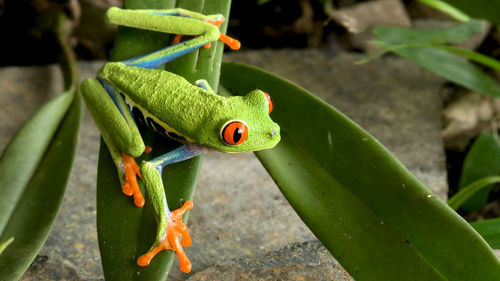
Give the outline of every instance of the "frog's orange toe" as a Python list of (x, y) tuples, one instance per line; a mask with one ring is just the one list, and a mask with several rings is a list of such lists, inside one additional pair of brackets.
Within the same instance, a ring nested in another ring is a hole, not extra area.
[[(191, 263), (186, 255), (182, 246), (189, 247), (192, 241), (187, 228), (185, 224), (183, 223), (182, 218), (185, 212), (193, 208), (193, 204), (192, 201), (186, 201), (181, 208), (171, 212), (170, 218), (166, 228), (166, 236), (160, 243), (160, 244), (152, 249), (147, 253), (143, 255), (136, 261), (139, 266), (147, 266), (156, 255), (163, 250), (174, 250), (179, 258), (181, 271), (188, 273), (191, 271), (192, 267)], [(180, 241), (182, 236), (182, 242)]]
[(185, 273), (189, 273), (190, 272), (192, 268), (192, 264), (191, 264), (188, 259), (187, 262), (181, 262), (180, 265), (180, 270)]
[(219, 40), (221, 41), (230, 47), (231, 49), (236, 50), (240, 49), (241, 45), (241, 43), (237, 40), (230, 37), (226, 35), (221, 32), (219, 36)]
[(153, 258), (161, 249), (159, 249), (156, 251), (153, 249), (152, 251), (145, 254), (138, 258), (137, 263), (139, 266), (143, 267), (148, 266)]
[(144, 198), (140, 190), (139, 186), (137, 182), (137, 175), (142, 179), (142, 175), (141, 175), (139, 167), (133, 157), (126, 154), (122, 152), (123, 166), (125, 174), (125, 182), (122, 186), (122, 192), (128, 196), (134, 196), (134, 204), (138, 207), (144, 206), (145, 202)]
[(138, 207), (143, 207), (145, 204), (145, 200), (141, 193), (137, 194), (134, 194), (134, 204)]
[(147, 254), (145, 254), (138, 258), (137, 263), (139, 266), (144, 267), (149, 265), (152, 258)]
[(174, 38), (174, 39), (171, 44), (172, 45), (174, 45), (180, 43), (180, 41), (183, 35), (181, 34), (177, 34)]
[(220, 27), (223, 22), (224, 24), (225, 20), (224, 18), (221, 18), (217, 19), (209, 19), (204, 21), (207, 22), (218, 27)]
[(129, 182), (125, 182), (122, 186), (122, 191), (125, 195), (130, 196), (134, 195), (133, 194), (133, 190)]

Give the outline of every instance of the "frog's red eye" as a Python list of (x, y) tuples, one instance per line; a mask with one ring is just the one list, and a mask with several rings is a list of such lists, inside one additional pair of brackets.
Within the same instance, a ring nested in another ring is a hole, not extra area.
[(237, 145), (242, 143), (247, 139), (249, 130), (248, 131), (248, 126), (242, 121), (231, 121), (227, 123), (226, 123), (221, 132), (221, 136), (224, 141), (228, 144), (233, 145)]
[(269, 113), (271, 113), (273, 109), (273, 101), (270, 95), (266, 92), (264, 92), (264, 93), (266, 97), (269, 108)]

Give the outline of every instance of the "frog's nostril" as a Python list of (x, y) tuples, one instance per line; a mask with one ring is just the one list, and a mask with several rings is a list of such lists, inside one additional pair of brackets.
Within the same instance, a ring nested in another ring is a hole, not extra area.
[(271, 138), (277, 134), (277, 131), (274, 129), (273, 128), (270, 134), (269, 132), (269, 135)]

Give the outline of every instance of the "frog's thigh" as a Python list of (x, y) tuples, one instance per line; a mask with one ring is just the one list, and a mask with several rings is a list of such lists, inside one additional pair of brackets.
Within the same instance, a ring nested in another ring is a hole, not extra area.
[(110, 142), (119, 150), (134, 157), (141, 155), (144, 150), (144, 144), (142, 138), (133, 136), (132, 131), (136, 131), (136, 126), (134, 122), (128, 123), (109, 95), (104, 89), (98, 80), (92, 78), (88, 78), (83, 81), (81, 85), (81, 91), (86, 104), (101, 132), (107, 141), (108, 147)]

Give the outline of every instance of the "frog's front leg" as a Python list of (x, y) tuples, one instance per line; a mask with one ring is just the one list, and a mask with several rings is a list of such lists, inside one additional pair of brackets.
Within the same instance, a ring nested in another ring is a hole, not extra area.
[(141, 177), (139, 166), (135, 163), (135, 158), (141, 155), (145, 149), (144, 143), (137, 127), (129, 110), (120, 94), (104, 79), (96, 79), (88, 78), (82, 82), (81, 87), (82, 95), (86, 104), (101, 132), (104, 140), (109, 150), (114, 163), (117, 169), (119, 178), (122, 186), (122, 192), (128, 196), (133, 196), (135, 205), (139, 207), (143, 206), (145, 202), (144, 198), (138, 186), (136, 176)]
[(163, 169), (166, 165), (178, 162), (200, 155), (203, 151), (201, 146), (196, 144), (188, 143), (166, 154), (149, 161), (144, 161), (141, 165), (141, 170), (149, 199), (155, 212), (157, 223), (157, 232), (155, 241), (149, 251), (137, 260), (138, 265), (143, 266), (147, 266), (158, 252), (165, 250), (174, 250), (179, 258), (180, 264), (180, 269), (187, 274), (191, 269), (191, 264), (184, 251), (182, 246), (187, 247), (191, 245), (191, 239), (186, 226), (182, 220), (184, 213), (193, 207), (192, 201), (186, 201), (181, 208), (171, 212), (168, 207), (161, 175)]

